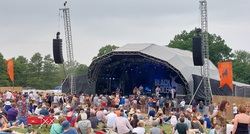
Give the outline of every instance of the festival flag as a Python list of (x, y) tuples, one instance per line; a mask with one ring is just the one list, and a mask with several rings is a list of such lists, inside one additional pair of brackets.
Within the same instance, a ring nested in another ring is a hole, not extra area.
[(220, 85), (219, 89), (220, 88), (226, 84), (228, 84), (228, 85), (231, 89), (232, 91), (233, 89), (233, 85), (232, 80), (233, 82), (232, 78), (233, 80), (232, 66), (232, 62), (219, 62), (218, 65), (219, 72), (220, 78)]
[(8, 60), (7, 62), (6, 60), (7, 72), (9, 76), (11, 81), (14, 82), (14, 65), (13, 60)]

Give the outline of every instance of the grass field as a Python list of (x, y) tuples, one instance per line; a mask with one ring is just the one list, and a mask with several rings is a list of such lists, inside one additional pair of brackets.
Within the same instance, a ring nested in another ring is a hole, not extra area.
[[(42, 134), (50, 134), (50, 126), (52, 125), (49, 125), (46, 129), (46, 126), (42, 126), (41, 130), (40, 128), (39, 130), (38, 126), (32, 126), (32, 128), (36, 130)], [(169, 134), (170, 134), (171, 130), (170, 125), (162, 125), (164, 126), (159, 126), (159, 128), (162, 128), (160, 129), (165, 130), (166, 133)], [(14, 130), (21, 133), (27, 133), (28, 129), (27, 128), (23, 129), (19, 128), (13, 128), (13, 130)], [(146, 126), (145, 128), (148, 132), (149, 128), (152, 128), (150, 126)], [(99, 125), (102, 126), (102, 124)], [(99, 129), (94, 129), (97, 130)]]

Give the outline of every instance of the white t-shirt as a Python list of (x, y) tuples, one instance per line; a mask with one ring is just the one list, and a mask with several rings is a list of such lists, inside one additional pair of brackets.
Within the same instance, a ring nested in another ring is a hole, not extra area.
[(146, 131), (144, 127), (137, 127), (133, 129), (133, 133), (141, 134), (145, 134)]
[(237, 112), (238, 110), (237, 106), (234, 106), (233, 109), (233, 113), (235, 114), (239, 113)]
[(112, 112), (110, 113), (106, 116), (107, 122), (107, 127), (113, 127), (115, 123), (115, 120), (117, 116), (115, 113)]
[(6, 93), (6, 99), (11, 99), (12, 93), (8, 91)]
[(34, 112), (36, 115), (40, 115), (40, 112), (41, 108), (36, 108)]
[(180, 104), (181, 107), (184, 107), (185, 105), (185, 101), (181, 101)]

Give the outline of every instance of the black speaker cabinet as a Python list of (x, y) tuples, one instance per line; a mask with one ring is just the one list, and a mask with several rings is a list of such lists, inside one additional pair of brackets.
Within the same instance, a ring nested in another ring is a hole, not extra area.
[(196, 37), (194, 37), (193, 40), (193, 60), (194, 66), (203, 66), (204, 63), (203, 50), (202, 40), (200, 36)]
[(62, 64), (64, 61), (62, 51), (62, 39), (53, 39), (53, 54), (55, 63), (60, 64)]

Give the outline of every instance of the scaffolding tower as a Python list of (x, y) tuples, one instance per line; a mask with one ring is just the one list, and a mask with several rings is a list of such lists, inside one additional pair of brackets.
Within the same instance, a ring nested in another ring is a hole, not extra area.
[[(68, 76), (70, 81), (70, 88), (71, 94), (75, 94), (76, 92), (74, 73), (74, 61), (73, 48), (72, 37), (71, 28), (70, 15), (69, 8), (65, 8), (67, 7), (60, 9), (58, 9), (63, 11), (64, 24), (65, 36), (66, 44), (67, 58), (68, 62), (69, 74)], [(66, 3), (65, 4), (66, 6)]]
[(203, 48), (203, 55), (204, 59), (203, 72), (203, 78), (205, 98), (205, 105), (209, 105), (211, 102), (212, 93), (211, 89), (210, 80), (210, 74), (209, 57), (209, 50), (208, 33), (208, 27), (207, 10), (207, 1), (205, 0), (200, 0), (200, 4), (201, 20), (201, 28), (202, 32), (201, 32)]

